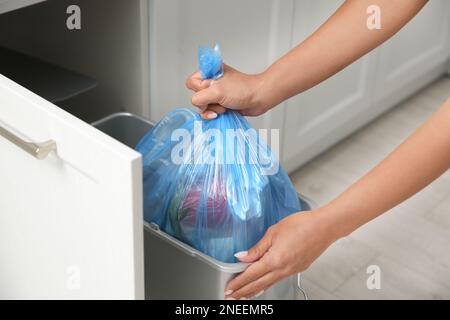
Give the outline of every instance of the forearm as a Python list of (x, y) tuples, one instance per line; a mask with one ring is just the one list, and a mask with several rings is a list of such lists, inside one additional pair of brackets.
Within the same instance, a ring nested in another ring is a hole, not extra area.
[[(262, 75), (263, 82), (261, 87), (263, 103), (272, 106), (276, 105), (286, 99), (302, 92), (312, 87), (330, 77), (368, 52), (375, 48), (389, 38), (404, 26), (425, 4), (427, 0), (348, 0), (315, 32), (308, 38), (268, 68)], [(376, 5), (380, 7), (381, 13), (381, 30), (368, 30), (367, 23), (368, 14), (365, 12), (370, 5)]]
[(329, 227), (330, 235), (337, 238), (347, 235), (359, 227), (410, 197), (422, 189), (450, 168), (450, 98), (431, 118), (382, 162), (338, 197), (320, 210), (318, 214), (324, 223)]

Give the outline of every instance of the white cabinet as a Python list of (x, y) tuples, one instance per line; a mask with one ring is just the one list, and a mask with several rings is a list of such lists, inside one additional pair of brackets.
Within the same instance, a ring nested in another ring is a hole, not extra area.
[[(284, 138), (283, 159), (288, 172), (310, 159), (356, 129), (362, 123), (356, 119), (370, 109), (370, 93), (373, 86), (373, 75), (375, 62), (373, 54), (369, 54), (334, 76), (313, 88), (287, 101), (284, 126)], [(343, 1), (312, 1), (297, 0), (295, 4), (292, 47), (301, 42), (323, 23), (338, 7)]]
[[(380, 47), (324, 82), (302, 94), (289, 100), (285, 114), (283, 160), (289, 172), (303, 164), (352, 132), (445, 72), (445, 64), (449, 57), (449, 2), (445, 0), (430, 1), (414, 20), (390, 40)], [(299, 0), (295, 2), (293, 37), (292, 46), (303, 40), (321, 24), (343, 1), (313, 1)]]
[(376, 73), (376, 79), (374, 91), (374, 107), (384, 109), (395, 104), (430, 82), (445, 71), (449, 56), (450, 38), (449, 10), (450, 4), (447, 0), (435, 0), (428, 2), (415, 18), (387, 42), (380, 47)]

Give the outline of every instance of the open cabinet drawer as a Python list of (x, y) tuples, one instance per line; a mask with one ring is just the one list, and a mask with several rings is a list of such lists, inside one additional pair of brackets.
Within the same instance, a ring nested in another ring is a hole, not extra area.
[(0, 137), (0, 298), (55, 298), (60, 299), (95, 298), (144, 299), (142, 189), (141, 159), (139, 154), (0, 74), (0, 126), (18, 138), (15, 143), (22, 141), (39, 142), (51, 139), (55, 141), (57, 149), (42, 160), (35, 158), (4, 137)]

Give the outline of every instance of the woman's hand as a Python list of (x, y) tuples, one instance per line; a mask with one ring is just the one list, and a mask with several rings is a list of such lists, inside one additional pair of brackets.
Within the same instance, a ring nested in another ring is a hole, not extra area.
[(236, 257), (243, 262), (253, 263), (241, 274), (228, 283), (225, 293), (225, 299), (244, 299), (259, 295), (276, 282), (287, 276), (306, 270), (323, 251), (337, 239), (333, 234), (328, 226), (327, 215), (323, 215), (320, 209), (314, 211), (300, 212), (287, 217), (271, 227), (259, 242), (247, 252), (237, 253)]
[(191, 101), (194, 106), (200, 108), (203, 119), (212, 119), (217, 117), (217, 115), (225, 112), (226, 108), (238, 110), (242, 115), (249, 116), (256, 116), (264, 113), (272, 107), (265, 97), (264, 78), (264, 74), (252, 75), (244, 74), (224, 64), (224, 75), (217, 80), (202, 80), (200, 73), (197, 71), (186, 80), (186, 87), (195, 92), (192, 97)]

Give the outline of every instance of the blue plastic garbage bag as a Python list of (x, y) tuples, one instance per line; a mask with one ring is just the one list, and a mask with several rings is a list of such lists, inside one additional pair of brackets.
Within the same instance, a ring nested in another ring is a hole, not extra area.
[(228, 111), (212, 120), (203, 120), (196, 111), (181, 107), (169, 113), (146, 134), (138, 144), (136, 148), (143, 156), (144, 200), (144, 216), (146, 221), (155, 223), (164, 231), (212, 257), (224, 262), (235, 262), (234, 253), (248, 249), (257, 243), (269, 227), (290, 214), (300, 210), (300, 204), (295, 190), (289, 178), (266, 143), (250, 125), (245, 118), (235, 111)]

